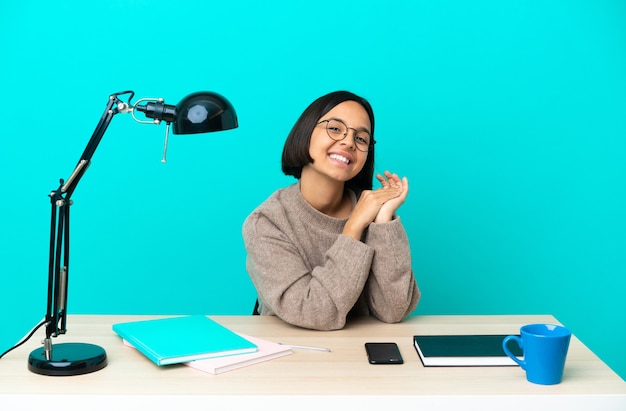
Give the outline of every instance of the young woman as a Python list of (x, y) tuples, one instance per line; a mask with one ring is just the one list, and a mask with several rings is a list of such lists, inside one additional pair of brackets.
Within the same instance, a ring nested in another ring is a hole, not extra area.
[(309, 329), (330, 330), (343, 328), (351, 315), (372, 315), (384, 322), (399, 322), (416, 307), (420, 294), (413, 273), (407, 235), (396, 212), (406, 199), (409, 187), (407, 178), (388, 172), (376, 176), (382, 187), (372, 190), (374, 167), (374, 116), (371, 106), (365, 99), (346, 91), (338, 91), (318, 98), (302, 114), (287, 137), (282, 156), (282, 169), (284, 173), (295, 177), (299, 182), (275, 192), (248, 216), (243, 226), (243, 236), (247, 254), (247, 270), (258, 294), (259, 312), (263, 315), (275, 315), (288, 323)]

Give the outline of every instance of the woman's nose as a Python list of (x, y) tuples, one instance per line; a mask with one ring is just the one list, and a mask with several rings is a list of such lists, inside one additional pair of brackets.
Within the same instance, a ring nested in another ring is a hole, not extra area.
[[(351, 149), (355, 149), (356, 147), (356, 143), (355, 139), (356, 135), (356, 131), (353, 131), (350, 128), (346, 133), (346, 135), (341, 141), (342, 144), (347, 146), (351, 148)], [(352, 135), (350, 132), (352, 131)]]

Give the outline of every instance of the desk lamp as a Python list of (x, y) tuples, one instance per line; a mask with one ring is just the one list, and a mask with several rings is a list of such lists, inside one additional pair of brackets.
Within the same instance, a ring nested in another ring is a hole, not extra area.
[[(210, 132), (232, 129), (238, 126), (237, 116), (233, 107), (223, 96), (212, 92), (199, 92), (188, 95), (176, 106), (166, 104), (162, 98), (143, 98), (132, 104), (133, 91), (124, 91), (110, 95), (103, 114), (77, 165), (67, 181), (61, 179), (59, 187), (49, 194), (52, 204), (47, 309), (45, 319), (46, 336), (41, 347), (31, 352), (28, 361), (28, 369), (34, 373), (51, 376), (61, 376), (78, 375), (98, 371), (107, 365), (106, 351), (100, 346), (84, 343), (65, 343), (52, 345), (51, 338), (66, 333), (68, 280), (69, 276), (69, 237), (71, 196), (90, 163), (92, 157), (113, 117), (120, 113), (130, 113), (136, 122), (146, 124), (160, 124), (163, 120), (166, 124), (165, 143), (162, 162), (166, 162), (166, 155), (170, 124), (173, 124), (173, 134), (188, 134)], [(137, 112), (141, 112), (148, 120), (137, 119)], [(129, 96), (126, 102), (121, 100), (121, 96)]]

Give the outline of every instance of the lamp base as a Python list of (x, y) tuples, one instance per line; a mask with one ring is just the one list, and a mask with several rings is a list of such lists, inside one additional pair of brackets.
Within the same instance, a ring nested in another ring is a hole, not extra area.
[(101, 347), (96, 345), (84, 343), (62, 343), (53, 345), (52, 350), (52, 356), (51, 360), (46, 360), (43, 347), (37, 349), (31, 352), (28, 361), (28, 369), (32, 372), (39, 374), (51, 376), (67, 376), (80, 375), (95, 372), (107, 366), (107, 358), (105, 350)]

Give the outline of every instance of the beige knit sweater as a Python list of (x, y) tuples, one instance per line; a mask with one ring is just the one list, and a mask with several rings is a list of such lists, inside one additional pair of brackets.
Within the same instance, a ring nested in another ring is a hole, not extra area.
[(399, 218), (387, 223), (371, 224), (360, 241), (341, 234), (347, 219), (332, 218), (316, 210), (303, 199), (297, 183), (277, 191), (248, 216), (243, 225), (243, 236), (247, 254), (247, 270), (259, 296), (259, 310), (262, 315), (275, 315), (288, 323), (309, 329), (330, 330), (343, 328), (349, 315), (373, 315), (386, 323), (399, 322), (416, 307), (420, 294), (413, 273), (408, 238)]

